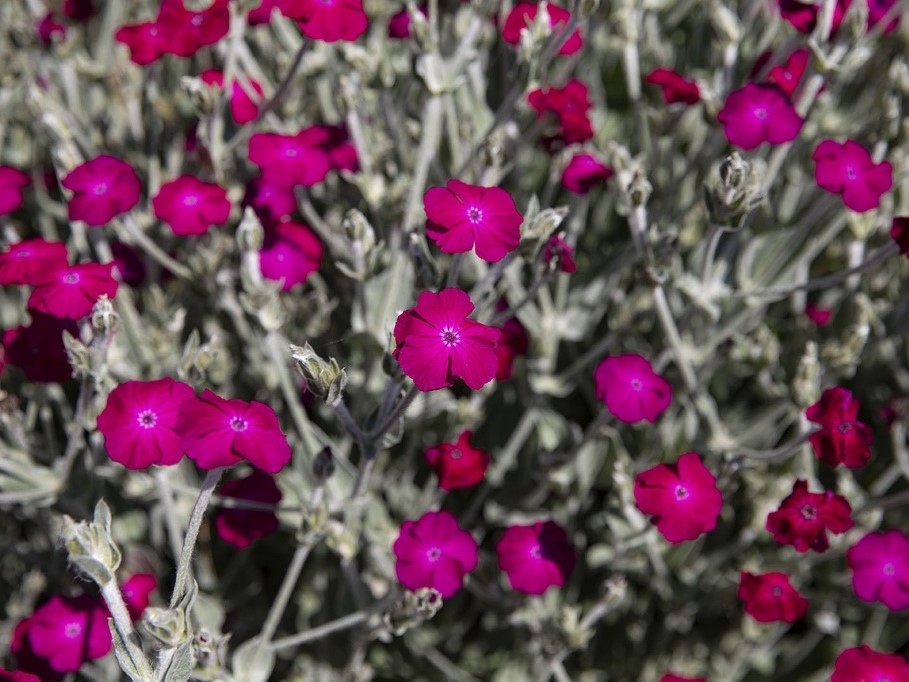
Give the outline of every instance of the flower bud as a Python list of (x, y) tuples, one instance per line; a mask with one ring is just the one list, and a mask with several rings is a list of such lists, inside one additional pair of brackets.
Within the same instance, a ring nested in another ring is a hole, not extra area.
[(108, 296), (103, 293), (96, 302), (91, 313), (91, 322), (93, 329), (105, 336), (109, 336), (113, 334), (119, 325), (120, 318)]
[(86, 575), (100, 586), (104, 585), (115, 579), (115, 573), (120, 564), (121, 554), (111, 535), (111, 511), (102, 498), (96, 505), (92, 522), (77, 522), (69, 516), (64, 516), (61, 536), (68, 553), (70, 562), (78, 571)]
[(246, 207), (242, 218), (237, 228), (236, 238), (239, 249), (244, 252), (255, 251), (259, 251), (262, 247), (264, 240), (264, 229), (261, 222), (251, 207)]
[(807, 341), (805, 350), (799, 362), (792, 384), (792, 392), (795, 403), (801, 409), (805, 409), (819, 400), (820, 396), (820, 389), (821, 369), (818, 356), (818, 348), (815, 341)]
[(190, 616), (198, 590), (198, 586), (194, 580), (190, 580), (183, 596), (177, 605), (173, 608), (147, 607), (144, 612), (141, 624), (143, 630), (150, 636), (166, 648), (173, 648), (189, 641), (192, 635), (192, 628)]
[(329, 357), (327, 361), (318, 356), (308, 342), (302, 346), (290, 345), (291, 356), (295, 362), (298, 370), (303, 375), (312, 391), (324, 398), (329, 405), (335, 405), (340, 402), (347, 384), (347, 375), (345, 370), (341, 368), (336, 359)]
[(442, 596), (435, 588), (420, 588), (414, 592), (406, 591), (403, 595), (384, 616), (384, 623), (390, 632), (397, 636), (401, 636), (408, 630), (418, 626), (429, 620), (436, 614), (443, 604)]

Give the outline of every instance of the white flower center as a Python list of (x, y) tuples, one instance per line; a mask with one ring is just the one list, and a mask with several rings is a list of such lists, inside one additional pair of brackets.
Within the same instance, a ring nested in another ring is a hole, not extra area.
[(473, 223), (479, 223), (483, 218), (483, 211), (476, 207), (469, 207), (467, 211), (468, 220)]
[(459, 341), (459, 332), (451, 328), (446, 328), (441, 331), (440, 336), (443, 343), (448, 346), (453, 346), (458, 345)]
[(137, 421), (140, 426), (145, 429), (151, 429), (156, 425), (157, 419), (157, 415), (150, 409), (145, 409), (137, 415)]
[(248, 426), (248, 421), (240, 417), (231, 417), (229, 424), (231, 429), (235, 431), (240, 432), (247, 430)]

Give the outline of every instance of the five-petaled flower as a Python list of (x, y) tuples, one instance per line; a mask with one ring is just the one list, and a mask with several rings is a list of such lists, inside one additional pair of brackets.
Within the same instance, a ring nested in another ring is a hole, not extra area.
[[(519, 45), (522, 32), (534, 23), (538, 14), (539, 4), (535, 2), (519, 2), (513, 8), (507, 17), (502, 28), (502, 36), (505, 42), (512, 45)], [(571, 13), (566, 9), (547, 1), (546, 6), (551, 31), (555, 35), (560, 35), (571, 18)], [(579, 29), (575, 29), (560, 47), (558, 54), (563, 55), (570, 55), (575, 53), (583, 47), (583, 40)]]
[(596, 395), (616, 418), (625, 423), (634, 423), (644, 420), (653, 423), (670, 405), (672, 394), (671, 385), (661, 376), (654, 372), (651, 363), (638, 354), (626, 354), (606, 357), (597, 367), (595, 373)]
[(889, 654), (876, 651), (866, 644), (842, 651), (836, 659), (830, 682), (909, 682), (909, 663), (901, 656), (897, 654)]
[(729, 94), (723, 107), (717, 115), (717, 120), (724, 125), (724, 132), (729, 142), (745, 150), (753, 150), (763, 143), (780, 144), (792, 141), (797, 137), (802, 127), (803, 121), (786, 95), (776, 85), (748, 83), (744, 87)]
[(313, 126), (300, 131), (294, 135), (286, 135), (275, 133), (255, 133), (249, 140), (248, 159), (262, 170), (262, 179), (264, 183), (289, 187), (296, 185), (312, 186), (324, 180), (331, 167), (329, 156), (324, 146), (330, 139), (329, 131), (319, 126)]
[(393, 551), (396, 557), (395, 570), (399, 580), (409, 591), (427, 587), (436, 589), (444, 599), (448, 599), (461, 589), (465, 575), (475, 569), (478, 563), (478, 546), (470, 533), (460, 528), (451, 512), (443, 510), (428, 512), (415, 521), (407, 520), (401, 526), (399, 534), (393, 545)]
[(91, 226), (99, 226), (108, 223), (115, 217), (130, 210), (138, 203), (141, 191), (140, 179), (131, 165), (115, 157), (107, 155), (100, 155), (78, 166), (61, 179), (61, 185), (74, 193), (68, 204), (69, 220), (81, 220)]
[(296, 21), (303, 34), (309, 38), (326, 42), (353, 41), (365, 33), (368, 27), (368, 18), (363, 9), (362, 0), (275, 0), (275, 5), (283, 15)]
[(808, 407), (805, 414), (808, 420), (822, 427), (808, 436), (818, 458), (834, 467), (843, 464), (849, 468), (858, 468), (864, 466), (870, 458), (873, 435), (870, 427), (857, 419), (860, 404), (847, 389), (838, 386), (826, 389), (818, 402)]
[(874, 163), (868, 150), (855, 141), (848, 140), (844, 143), (839, 143), (832, 140), (823, 140), (811, 155), (815, 163), (815, 176), (818, 186), (831, 193), (840, 194), (846, 207), (856, 212), (866, 212), (879, 207), (881, 196), (891, 189), (893, 182), (893, 166), (888, 162)]
[(665, 68), (656, 68), (647, 75), (645, 79), (647, 83), (655, 85), (659, 87), (664, 100), (667, 104), (682, 103), (690, 105), (697, 103), (701, 98), (700, 90), (696, 82), (685, 78), (673, 70)]
[(737, 595), (744, 603), (744, 612), (758, 622), (767, 623), (781, 621), (791, 623), (801, 618), (807, 610), (809, 603), (792, 585), (787, 574), (780, 572), (773, 572), (762, 574), (753, 574), (749, 572), (741, 572)]
[(89, 314), (101, 295), (107, 295), (111, 300), (115, 297), (119, 284), (112, 274), (113, 263), (88, 262), (74, 265), (67, 265), (36, 274), (33, 280), (34, 288), (27, 303), (31, 309), (61, 318), (79, 319)]
[(0, 166), (0, 216), (8, 214), (20, 208), (23, 202), (23, 197), (22, 190), (31, 183), (30, 179), (28, 175), (19, 169), (11, 166)]
[(34, 285), (37, 279), (45, 272), (65, 268), (68, 262), (68, 252), (65, 245), (61, 242), (49, 242), (42, 238), (36, 238), (9, 245), (0, 255), (0, 286), (15, 285)]
[(282, 291), (287, 291), (307, 280), (312, 273), (319, 270), (323, 253), (322, 244), (309, 227), (301, 223), (286, 221), (273, 226), (266, 226), (263, 245), (259, 252), (262, 275), (268, 279), (282, 282)]
[(230, 215), (231, 206), (226, 189), (214, 183), (205, 182), (193, 176), (183, 175), (163, 185), (151, 202), (156, 217), (168, 224), (175, 234), (181, 236), (200, 235), (205, 233), (210, 226), (225, 223)]
[(564, 528), (553, 521), (547, 520), (528, 525), (513, 525), (506, 529), (496, 547), (499, 567), (505, 572), (513, 589), (520, 592), (537, 595), (542, 594), (552, 586), (563, 587), (571, 575), (576, 561), (575, 551)]
[(470, 430), (462, 432), (455, 443), (443, 443), (424, 450), (424, 456), (437, 475), (439, 488), (447, 491), (474, 486), (482, 480), (490, 460), (490, 456), (486, 451), (476, 448), (469, 442), (473, 434)]
[(851, 508), (847, 500), (841, 496), (828, 491), (821, 493), (809, 493), (807, 481), (799, 479), (795, 481), (791, 494), (781, 502), (779, 509), (769, 514), (766, 521), (766, 529), (773, 534), (775, 541), (781, 544), (792, 545), (798, 552), (806, 552), (810, 549), (820, 553), (829, 549), (828, 531), (837, 534), (845, 533), (854, 526), (851, 516)]
[(570, 192), (581, 195), (586, 194), (596, 186), (607, 181), (615, 173), (612, 169), (604, 164), (591, 154), (587, 153), (574, 154), (563, 171), (561, 179), (562, 185)]
[[(250, 509), (238, 507), (227, 507), (220, 510), (215, 518), (215, 527), (221, 539), (239, 549), (245, 549), (255, 541), (271, 534), (279, 528), (279, 521), (274, 511), (263, 509)], [(282, 500), (282, 494), (271, 475), (255, 470), (251, 474), (245, 477), (228, 481), (221, 486), (219, 493), (223, 497), (269, 505), (276, 505)]]
[(872, 532), (865, 535), (846, 552), (847, 563), (852, 573), (852, 582), (855, 592), (859, 599), (868, 602), (880, 602), (893, 611), (909, 609), (909, 538), (902, 530), (892, 529), (885, 532)]

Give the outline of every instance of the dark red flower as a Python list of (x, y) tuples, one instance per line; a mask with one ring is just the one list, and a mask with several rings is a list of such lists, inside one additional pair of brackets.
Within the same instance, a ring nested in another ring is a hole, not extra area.
[(6, 250), (0, 253), (0, 286), (15, 285), (33, 285), (37, 277), (46, 272), (66, 267), (68, 262), (68, 253), (65, 245), (61, 242), (49, 242), (40, 237), (8, 245)]
[(870, 458), (873, 435), (871, 429), (865, 424), (857, 420), (860, 404), (847, 389), (840, 387), (833, 387), (824, 391), (819, 401), (806, 409), (806, 416), (808, 420), (823, 427), (810, 435), (809, 439), (819, 459), (834, 467), (843, 464), (849, 468), (857, 468), (865, 465)]
[(901, 656), (897, 654), (889, 654), (876, 651), (867, 645), (863, 644), (859, 647), (843, 650), (835, 661), (835, 668), (829, 682), (909, 682), (909, 663)]
[(163, 55), (163, 44), (159, 25), (153, 21), (146, 21), (138, 24), (121, 26), (115, 33), (115, 40), (128, 48), (130, 52), (130, 60), (137, 65), (143, 66), (153, 63)]
[(92, 226), (100, 226), (109, 222), (115, 217), (133, 208), (139, 201), (141, 190), (141, 181), (132, 166), (117, 158), (107, 155), (100, 155), (76, 167), (61, 180), (61, 185), (74, 193), (68, 204), (68, 212), (70, 220), (81, 220)]
[(162, 0), (156, 21), (158, 26), (161, 51), (165, 54), (172, 54), (182, 57), (190, 57), (203, 47), (217, 43), (228, 33), (230, 24), (229, 0), (216, 0), (206, 9), (199, 11), (187, 10), (183, 0)]
[[(389, 18), (387, 29), (387, 34), (389, 38), (402, 40), (410, 37), (411, 33), (411, 15), (406, 7)], [(424, 17), (427, 15), (427, 5), (423, 3), (416, 8)]]
[[(540, 4), (528, 2), (520, 2), (514, 6), (506, 19), (502, 29), (502, 36), (506, 43), (513, 45), (519, 45), (521, 32), (536, 20)], [(566, 9), (551, 3), (547, 2), (546, 7), (552, 34), (559, 34), (571, 19), (571, 13)], [(570, 55), (575, 53), (583, 47), (583, 40), (579, 29), (576, 29), (558, 51), (560, 55)]]
[(557, 235), (553, 235), (543, 251), (543, 260), (557, 269), (566, 274), (570, 274), (576, 272), (576, 264), (573, 258), (574, 250), (563, 238)]
[(661, 90), (664, 101), (668, 104), (681, 103), (692, 105), (701, 100), (700, 91), (696, 82), (687, 79), (671, 69), (663, 68), (656, 68), (645, 77), (646, 82), (658, 86)]
[(791, 584), (787, 574), (779, 572), (772, 572), (764, 574), (753, 574), (749, 572), (741, 572), (737, 595), (744, 603), (744, 611), (757, 621), (763, 623), (782, 621), (792, 623), (804, 616), (809, 603)]
[(68, 18), (80, 22), (84, 22), (88, 20), (97, 13), (94, 0), (63, 0), (61, 11)]
[(62, 382), (72, 377), (72, 371), (63, 342), (63, 332), (66, 331), (78, 338), (78, 328), (74, 321), (69, 319), (61, 319), (33, 311), (31, 324), (6, 330), (3, 335), (3, 346), (5, 363), (21, 368), (28, 380), (43, 383)]
[[(230, 507), (223, 507), (215, 518), (215, 525), (219, 538), (239, 549), (244, 549), (249, 546), (256, 540), (270, 535), (279, 528), (279, 520), (273, 511)], [(228, 481), (221, 486), (220, 493), (221, 497), (248, 501), (275, 506), (282, 500), (282, 494), (271, 475), (255, 470), (249, 476)]]
[(486, 451), (473, 447), (470, 442), (472, 431), (463, 431), (455, 443), (444, 443), (428, 448), (424, 452), (424, 456), (437, 475), (439, 488), (447, 491), (474, 486), (483, 479), (491, 457)]
[(829, 549), (828, 531), (837, 534), (844, 533), (854, 526), (851, 516), (851, 508), (847, 500), (841, 496), (828, 491), (821, 493), (809, 493), (807, 481), (799, 479), (795, 483), (791, 494), (781, 502), (780, 507), (768, 515), (766, 522), (766, 530), (773, 534), (775, 541), (781, 544), (792, 545), (798, 552), (806, 552), (810, 549), (820, 553)]
[(22, 189), (30, 184), (30, 179), (28, 175), (19, 169), (11, 166), (0, 166), (0, 216), (8, 214), (16, 210), (22, 206), (23, 202)]
[(78, 319), (88, 315), (101, 295), (106, 295), (111, 299), (115, 298), (118, 288), (118, 283), (112, 274), (113, 263), (105, 264), (91, 262), (61, 267), (35, 276), (34, 287), (27, 305), (34, 310), (62, 318)]
[(500, 339), (496, 347), (496, 352), (498, 363), (495, 377), (498, 382), (512, 378), (513, 366), (516, 357), (527, 354), (529, 346), (529, 337), (527, 331), (516, 318), (509, 318), (502, 326)]
[(276, 5), (281, 13), (296, 21), (304, 35), (310, 38), (327, 42), (353, 41), (367, 31), (369, 19), (363, 10), (362, 0), (276, 0)]
[(41, 682), (41, 679), (35, 675), (27, 672), (19, 671), (10, 671), (0, 666), (0, 682)]
[(113, 241), (111, 245), (111, 250), (114, 257), (114, 272), (120, 281), (134, 287), (140, 286), (145, 280), (147, 273), (142, 254), (133, 247), (123, 242)]
[(909, 216), (900, 216), (893, 218), (890, 231), (890, 236), (898, 246), (901, 254), (909, 257)]
[(691, 678), (679, 676), (674, 674), (669, 673), (664, 675), (660, 678), (660, 682), (709, 682), (704, 678)]
[(547, 111), (556, 115), (559, 121), (559, 130), (556, 137), (560, 139), (567, 145), (585, 142), (593, 137), (593, 130), (588, 115), (592, 105), (589, 99), (587, 86), (582, 82), (576, 79), (571, 79), (563, 88), (551, 88), (534, 90), (528, 94), (528, 103), (538, 112), (538, 117), (542, 117)]
[[(821, 6), (821, 3), (806, 3), (799, 0), (777, 0), (781, 16), (795, 28), (805, 34), (810, 34), (816, 26)], [(831, 31), (833, 34), (839, 27), (851, 0), (835, 0), (834, 14)]]
[(587, 193), (596, 186), (607, 181), (614, 173), (612, 169), (604, 164), (591, 154), (581, 153), (574, 155), (563, 171), (561, 181), (563, 186), (572, 193), (583, 195)]

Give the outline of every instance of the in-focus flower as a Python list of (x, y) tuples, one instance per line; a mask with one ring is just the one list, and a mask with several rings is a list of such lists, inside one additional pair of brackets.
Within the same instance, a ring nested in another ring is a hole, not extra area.
[(815, 176), (818, 186), (829, 192), (842, 195), (843, 203), (850, 209), (859, 213), (878, 208), (881, 196), (891, 189), (893, 168), (889, 162), (874, 163), (869, 152), (855, 141), (848, 140), (844, 143), (838, 143), (832, 140), (824, 140), (818, 146), (811, 157), (815, 162)]
[(762, 574), (753, 574), (749, 572), (741, 572), (737, 595), (744, 603), (745, 612), (758, 622), (765, 623), (781, 621), (791, 623), (801, 618), (807, 610), (809, 602), (792, 586), (787, 573), (773, 572)]
[(561, 179), (562, 185), (570, 192), (581, 195), (586, 194), (597, 185), (606, 182), (614, 173), (612, 169), (604, 164), (591, 154), (585, 153), (580, 153), (574, 155), (563, 171)]
[(175, 465), (184, 455), (177, 429), (177, 421), (183, 402), (196, 398), (193, 389), (185, 384), (166, 377), (151, 381), (128, 381), (119, 385), (109, 394), (106, 406), (97, 419), (98, 430), (104, 435), (107, 452), (112, 460), (130, 469), (143, 469), (153, 465)]
[(756, 149), (761, 143), (782, 144), (794, 140), (800, 132), (803, 121), (786, 95), (776, 85), (748, 83), (744, 87), (729, 94), (723, 107), (717, 115), (717, 120), (724, 125), (724, 132), (729, 142), (746, 150)]
[(660, 88), (664, 101), (668, 104), (682, 103), (690, 105), (697, 103), (701, 98), (699, 87), (695, 81), (689, 80), (673, 70), (665, 68), (656, 68), (646, 76), (645, 81)]
[(809, 493), (807, 481), (799, 479), (794, 484), (792, 493), (782, 501), (779, 508), (768, 515), (766, 522), (766, 530), (773, 534), (775, 541), (781, 544), (792, 545), (798, 552), (806, 552), (810, 549), (820, 553), (829, 549), (828, 531), (837, 534), (844, 533), (854, 526), (851, 516), (851, 508), (846, 498), (828, 491), (821, 493)]
[(483, 479), (490, 460), (489, 454), (485, 451), (474, 447), (470, 442), (472, 431), (468, 430), (462, 432), (455, 443), (443, 443), (424, 450), (424, 456), (437, 475), (439, 488), (447, 491), (474, 486)]
[(704, 678), (692, 678), (684, 677), (669, 673), (664, 675), (660, 678), (660, 682), (709, 682)]
[(477, 256), (488, 262), (497, 262), (518, 246), (520, 239), (520, 226), (523, 219), (509, 193), (497, 187), (474, 186), (457, 180), (450, 180), (445, 187), (431, 187), (424, 195), (424, 207), (427, 218), (426, 227), (428, 237), (445, 253), (462, 253), (476, 247)]
[(909, 257), (909, 216), (900, 216), (893, 218), (890, 231), (890, 236), (897, 245), (901, 254)]
[(825, 326), (829, 324), (832, 318), (833, 311), (828, 308), (822, 308), (808, 303), (805, 308), (805, 314), (811, 322), (818, 326)]
[[(255, 540), (263, 538), (275, 532), (279, 526), (278, 518), (273, 511), (227, 507), (220, 510), (215, 518), (215, 525), (218, 535), (221, 539), (239, 549), (244, 549), (252, 544)], [(282, 494), (271, 475), (255, 470), (251, 474), (245, 477), (228, 481), (221, 486), (219, 493), (223, 497), (265, 504), (277, 505), (281, 500)]]
[(22, 190), (30, 184), (30, 178), (26, 173), (17, 168), (10, 166), (0, 166), (0, 216), (8, 214), (16, 210), (22, 206), (23, 202), (23, 197)]
[(183, 0), (162, 0), (156, 20), (159, 31), (160, 50), (165, 54), (173, 54), (180, 57), (190, 57), (203, 47), (215, 44), (228, 34), (230, 23), (229, 0), (215, 0), (203, 10), (195, 11), (187, 9)]
[(207, 469), (232, 465), (245, 460), (262, 471), (274, 474), (281, 470), (291, 459), (291, 450), (272, 408), (260, 402), (222, 398), (207, 388), (199, 398), (182, 403), (177, 420), (177, 430), (183, 450), (200, 468)]
[(787, 97), (792, 97), (799, 84), (807, 66), (810, 56), (809, 50), (805, 49), (799, 49), (790, 54), (785, 65), (780, 64), (773, 67), (770, 71), (767, 77), (767, 81), (777, 86)]
[(863, 643), (861, 646), (844, 650), (840, 653), (835, 662), (834, 670), (829, 682), (909, 682), (909, 663), (901, 656), (897, 654), (889, 654), (876, 651), (867, 645)]
[(543, 258), (544, 262), (553, 266), (557, 269), (566, 274), (570, 274), (576, 272), (576, 264), (573, 259), (574, 249), (561, 237), (557, 235), (553, 235), (543, 251)]
[(167, 224), (177, 236), (203, 235), (213, 225), (222, 224), (228, 220), (231, 208), (226, 189), (214, 183), (205, 182), (193, 176), (183, 175), (163, 185), (152, 201), (155, 216)]
[(73, 320), (57, 318), (37, 312), (31, 312), (32, 320), (30, 324), (7, 330), (3, 333), (3, 354), (5, 362), (21, 369), (28, 380), (40, 383), (62, 382), (72, 377), (72, 371), (63, 342), (63, 332), (66, 331), (78, 338), (78, 328)]
[(262, 175), (258, 175), (250, 180), (247, 184), (242, 207), (250, 206), (263, 224), (270, 224), (278, 222), (292, 214), (296, 208), (296, 199), (292, 186), (277, 184), (273, 181), (266, 181)]
[(163, 45), (161, 37), (161, 31), (156, 21), (145, 21), (137, 24), (121, 26), (114, 35), (116, 41), (126, 46), (130, 52), (130, 60), (140, 66), (145, 66), (158, 60), (163, 55)]
[(281, 13), (296, 21), (303, 34), (309, 38), (326, 42), (353, 41), (365, 33), (368, 27), (368, 18), (363, 9), (362, 0), (276, 0), (276, 5)]
[(893, 612), (909, 608), (909, 538), (902, 530), (892, 529), (885, 532), (872, 532), (867, 534), (847, 551), (847, 563), (852, 573), (852, 582), (856, 595), (864, 602), (880, 602)]
[(26, 636), (31, 650), (34, 655), (45, 660), (51, 669), (57, 672), (76, 672), (85, 662), (102, 658), (111, 651), (112, 641), (107, 622), (109, 613), (102, 599), (89, 595), (70, 597), (56, 595), (38, 608), (29, 619)]
[(265, 278), (276, 281), (282, 281), (282, 291), (288, 291), (297, 285), (305, 282), (312, 273), (320, 270), (323, 251), (323, 247), (317, 236), (305, 224), (289, 221), (272, 226), (266, 226), (263, 245), (259, 252), (261, 272)]
[(840, 387), (832, 387), (823, 392), (819, 401), (806, 409), (806, 416), (808, 420), (823, 427), (809, 435), (809, 439), (818, 458), (833, 467), (843, 464), (849, 468), (857, 468), (865, 465), (870, 458), (873, 439), (872, 429), (857, 419), (860, 404), (847, 389)]
[(132, 287), (139, 287), (145, 280), (147, 273), (142, 254), (132, 246), (120, 241), (112, 241), (111, 250), (114, 257), (113, 264), (113, 271), (120, 281)]
[(507, 575), (512, 589), (523, 593), (537, 595), (542, 594), (551, 586), (563, 587), (571, 575), (576, 561), (576, 556), (566, 531), (554, 521), (549, 520), (544, 522), (540, 521), (530, 525), (514, 525), (507, 528), (496, 547), (499, 566)]
[(447, 288), (437, 293), (423, 292), (419, 295), (416, 306), (401, 313), (397, 319), (394, 331), (396, 346), (393, 355), (406, 375), (412, 379), (419, 390), (429, 391), (452, 386), (460, 377), (472, 390), (478, 390), (492, 380), (496, 373), (498, 364), (495, 349), (501, 331), (466, 318), (475, 308), (465, 291), (454, 288)]
[(596, 397), (604, 402), (607, 408), (616, 418), (625, 423), (634, 423), (644, 420), (653, 423), (670, 405), (672, 394), (671, 385), (661, 376), (655, 373), (650, 362), (636, 353), (606, 357), (595, 370)]
[(559, 130), (557, 137), (567, 145), (582, 143), (593, 137), (593, 129), (588, 115), (592, 106), (586, 84), (576, 79), (572, 79), (562, 88), (551, 88), (534, 90), (527, 95), (528, 101), (541, 119), (547, 111), (555, 114), (559, 122)]
[(276, 133), (258, 133), (251, 136), (249, 143), (249, 159), (262, 170), (263, 182), (286, 187), (297, 185), (311, 186), (323, 181), (331, 167), (328, 155), (322, 146), (329, 138), (328, 133), (320, 127), (314, 126), (303, 130), (295, 135), (284, 135)]
[(496, 346), (497, 368), (495, 377), (497, 381), (503, 381), (511, 378), (513, 371), (513, 365), (516, 358), (527, 353), (529, 346), (529, 337), (527, 331), (516, 318), (510, 318), (502, 325), (500, 340)]
[(63, 242), (49, 242), (42, 238), (35, 238), (9, 245), (0, 255), (0, 286), (17, 285), (33, 285), (39, 275), (47, 271), (51, 271), (66, 267), (68, 262), (68, 252)]
[(81, 220), (92, 226), (100, 226), (109, 222), (115, 217), (132, 209), (139, 201), (141, 190), (141, 184), (138, 176), (132, 166), (117, 158), (107, 155), (101, 155), (83, 163), (66, 175), (61, 181), (62, 186), (74, 193), (68, 204), (69, 220)]
[(112, 273), (114, 263), (100, 263), (91, 262), (66, 266), (35, 275), (34, 280), (34, 288), (28, 300), (28, 306), (34, 310), (61, 318), (79, 319), (89, 314), (101, 295), (106, 295), (112, 300), (116, 295), (119, 285)]
[[(255, 120), (259, 112), (256, 100), (261, 100), (264, 94), (263, 88), (259, 82), (251, 79), (242, 83), (235, 79), (232, 84), (230, 100), (230, 108), (232, 117), (237, 124), (242, 125)], [(204, 83), (217, 86), (223, 89), (224, 85), (224, 75), (222, 71), (215, 69), (207, 69), (200, 74), (200, 78)], [(255, 99), (244, 86), (247, 81), (249, 89), (255, 94)]]
[(680, 456), (675, 464), (660, 464), (635, 476), (634, 493), (636, 505), (641, 512), (652, 516), (651, 520), (665, 539), (674, 544), (692, 540), (716, 527), (722, 506), (722, 496), (716, 484), (716, 478), (703, 464), (698, 453), (689, 452)]
[[(506, 19), (502, 29), (502, 36), (505, 42), (512, 45), (519, 45), (521, 32), (533, 24), (538, 14), (539, 4), (528, 2), (520, 2), (514, 6)], [(558, 35), (571, 19), (571, 13), (566, 9), (551, 3), (547, 2), (546, 7), (552, 34)], [(579, 28), (568, 37), (557, 53), (563, 55), (570, 55), (575, 53), (583, 47), (583, 41)]]
[(478, 563), (477, 543), (470, 533), (460, 528), (451, 512), (442, 510), (426, 513), (416, 521), (408, 520), (403, 523), (392, 548), (396, 557), (395, 571), (400, 582), (410, 591), (424, 587), (435, 588), (444, 599), (448, 599), (461, 589), (465, 575), (475, 569)]
[(121, 585), (121, 592), (124, 598), (125, 604), (133, 622), (138, 621), (150, 602), (150, 596), (157, 588), (157, 580), (153, 574), (138, 573), (133, 575)]

